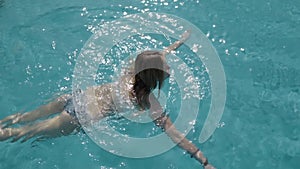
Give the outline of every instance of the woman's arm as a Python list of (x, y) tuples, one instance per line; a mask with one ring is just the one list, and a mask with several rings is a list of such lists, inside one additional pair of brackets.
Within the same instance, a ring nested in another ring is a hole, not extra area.
[(172, 140), (175, 143), (181, 148), (187, 151), (189, 154), (203, 165), (205, 169), (214, 169), (214, 167), (209, 164), (207, 159), (199, 149), (192, 142), (185, 138), (183, 134), (177, 130), (169, 118), (163, 114), (163, 111), (159, 103), (153, 94), (150, 94), (149, 99), (151, 105), (150, 107), (151, 117), (154, 121), (157, 126), (162, 128), (166, 133)]
[(169, 46), (165, 49), (164, 48), (164, 52), (163, 50), (164, 54), (170, 53), (171, 51), (175, 50), (185, 42), (189, 37), (191, 32), (188, 30), (186, 31), (181, 35), (181, 39), (177, 41), (171, 45)]

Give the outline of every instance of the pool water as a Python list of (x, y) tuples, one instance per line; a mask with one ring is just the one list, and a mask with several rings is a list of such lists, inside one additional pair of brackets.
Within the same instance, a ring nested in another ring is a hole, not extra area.
[[(125, 15), (150, 11), (173, 14), (190, 21), (205, 33), (217, 50), (225, 70), (227, 83), (227, 102), (220, 126), (209, 140), (202, 144), (197, 141), (201, 130), (203, 117), (198, 119), (194, 129), (186, 136), (200, 147), (212, 164), (221, 169), (251, 169), (255, 168), (264, 169), (295, 169), (300, 168), (300, 59), (299, 55), (300, 33), (300, 3), (296, 0), (283, 1), (275, 0), (252, 0), (236, 1), (206, 0), (170, 1), (166, 0), (146, 1), (103, 1), (80, 0), (68, 1), (55, 0), (49, 1), (25, 0), (21, 1), (11, 0), (0, 0), (0, 119), (17, 111), (26, 112), (54, 98), (59, 94), (71, 92), (72, 75), (76, 60), (81, 49), (99, 24), (119, 18)], [(135, 169), (142, 168), (146, 169), (159, 168), (176, 169), (201, 167), (195, 160), (190, 158), (184, 151), (176, 147), (158, 156), (142, 159), (134, 159), (115, 156), (100, 148), (85, 135), (80, 134), (37, 142), (16, 143), (0, 142), (0, 169), (21, 169), (25, 168), (60, 169), (70, 168), (79, 169), (84, 168), (99, 169)]]

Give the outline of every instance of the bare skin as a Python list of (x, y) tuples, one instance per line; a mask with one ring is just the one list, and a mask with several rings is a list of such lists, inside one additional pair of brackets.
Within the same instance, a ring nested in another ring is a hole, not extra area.
[[(18, 113), (7, 117), (1, 120), (0, 121), (0, 141), (6, 140), (13, 137), (12, 143), (16, 141), (23, 137), (22, 143), (33, 137), (40, 136), (47, 138), (60, 137), (58, 136), (67, 135), (73, 132), (80, 125), (68, 113), (63, 110), (66, 103), (66, 99), (70, 95), (63, 95), (54, 101), (42, 106), (37, 109), (33, 111), (22, 114)], [(60, 112), (58, 116), (48, 119), (32, 124), (35, 120), (52, 115)], [(20, 124), (23, 123), (30, 123), (19, 128), (10, 127), (16, 124)]]
[[(194, 158), (202, 164), (208, 163), (207, 159), (199, 149), (189, 140), (180, 132), (177, 130), (168, 116), (162, 116), (163, 112), (163, 110), (160, 104), (153, 94), (150, 94), (149, 98), (151, 106), (150, 109), (151, 114), (150, 115), (156, 125), (164, 130), (166, 134), (170, 137), (172, 141), (178, 145), (178, 146), (186, 151)], [(210, 164), (208, 164), (203, 167), (206, 169), (216, 169)]]
[[(67, 112), (64, 109), (68, 99), (70, 99), (71, 95), (63, 95), (54, 100), (54, 101), (40, 107), (33, 111), (22, 114), (19, 113), (12, 115), (0, 120), (0, 141), (3, 141), (12, 138), (12, 142), (16, 141), (23, 138), (21, 142), (24, 142), (33, 137), (52, 138), (70, 134), (74, 131), (80, 128), (79, 122)], [(161, 105), (152, 93), (149, 97), (151, 117), (156, 125), (162, 128), (171, 139), (175, 143), (181, 148), (185, 150), (190, 154), (198, 161), (202, 164), (206, 164), (207, 159), (199, 149), (192, 143), (184, 137), (184, 135), (177, 130), (171, 121), (167, 116), (162, 116), (163, 111)], [(90, 118), (98, 121), (107, 116), (113, 111), (117, 111), (117, 107), (114, 103), (113, 94), (113, 89), (112, 84), (105, 84), (107, 85), (89, 87), (84, 93), (87, 97), (87, 111)], [(185, 42), (191, 33), (187, 31), (181, 35), (181, 39), (168, 47), (164, 49), (162, 57), (165, 59), (165, 55), (176, 49)], [(128, 79), (133, 79), (127, 75), (126, 77), (120, 77), (123, 84), (128, 87), (121, 90), (127, 91), (128, 96), (132, 96), (131, 93), (132, 82)], [(47, 117), (54, 114), (59, 114), (54, 117), (42, 121), (34, 122), (42, 118)], [(203, 167), (206, 169), (214, 169), (214, 167), (208, 164)], [(14, 124), (25, 124), (19, 128), (14, 128)]]

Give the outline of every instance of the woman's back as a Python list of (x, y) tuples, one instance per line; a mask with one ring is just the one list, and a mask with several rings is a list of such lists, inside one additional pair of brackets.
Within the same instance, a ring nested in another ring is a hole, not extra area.
[(117, 81), (110, 83), (97, 86), (93, 86), (86, 89), (84, 93), (85, 99), (81, 101), (84, 101), (86, 106), (85, 108), (85, 112), (88, 116), (88, 119), (99, 120), (107, 116), (117, 113), (122, 113), (130, 111), (136, 111), (137, 106), (135, 97), (132, 91), (133, 87), (134, 80), (132, 75), (127, 74), (120, 77)]

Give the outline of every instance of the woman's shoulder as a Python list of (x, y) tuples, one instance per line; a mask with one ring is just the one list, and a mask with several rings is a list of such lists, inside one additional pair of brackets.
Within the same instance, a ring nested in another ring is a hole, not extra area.
[(85, 93), (97, 93), (108, 94), (108, 92), (113, 92), (117, 86), (118, 87), (119, 87), (124, 85), (129, 86), (133, 84), (134, 80), (134, 76), (131, 74), (122, 74), (124, 75), (120, 76), (117, 78), (112, 82), (99, 85), (96, 85), (88, 87), (87, 88), (85, 91)]
[(113, 89), (113, 83), (108, 83), (104, 84), (91, 86), (86, 89), (85, 93), (93, 93), (95, 94), (100, 93), (105, 94), (103, 93), (111, 92)]

